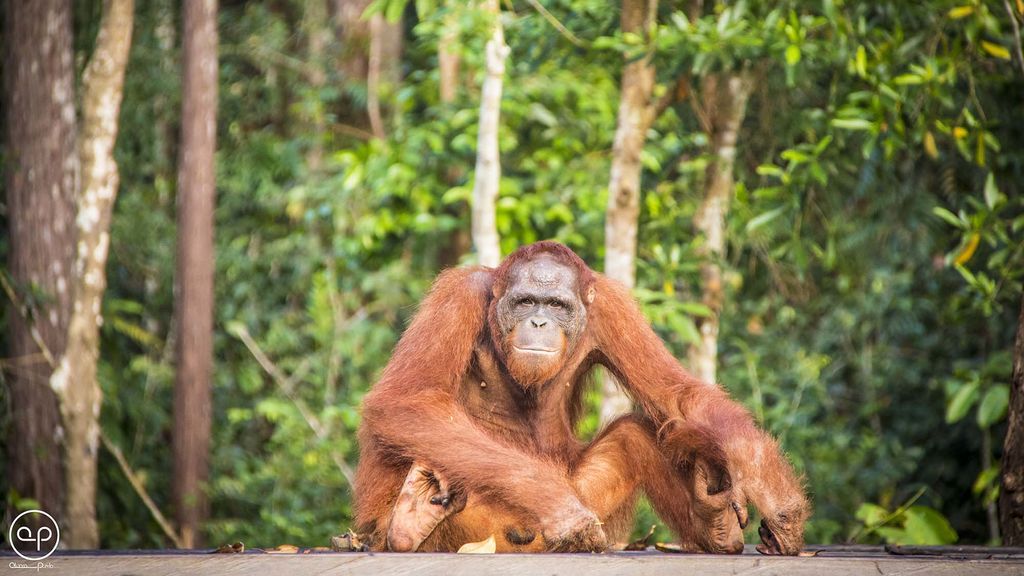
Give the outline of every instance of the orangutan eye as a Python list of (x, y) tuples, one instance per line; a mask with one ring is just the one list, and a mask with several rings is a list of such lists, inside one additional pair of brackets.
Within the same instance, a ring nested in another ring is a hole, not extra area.
[(531, 298), (528, 297), (520, 299), (516, 304), (521, 307), (532, 307), (535, 305), (535, 301)]
[(555, 299), (550, 301), (549, 301), (548, 305), (553, 308), (558, 309), (563, 309), (567, 307), (566, 302), (559, 300)]

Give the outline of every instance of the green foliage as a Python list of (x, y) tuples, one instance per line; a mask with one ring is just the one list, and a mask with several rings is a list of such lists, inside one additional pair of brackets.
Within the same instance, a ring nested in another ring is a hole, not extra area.
[[(497, 214), (503, 252), (537, 239), (560, 239), (600, 270), (608, 180), (623, 59), (650, 55), (658, 70), (658, 98), (675, 90), (677, 97), (651, 127), (645, 149), (636, 292), (646, 315), (677, 357), (684, 360), (701, 316), (700, 243), (691, 226), (711, 158), (701, 120), (700, 88), (714, 75), (745, 71), (757, 81), (739, 141), (724, 267), (726, 302), (721, 319), (719, 380), (783, 444), (816, 504), (807, 541), (936, 543), (989, 541), (984, 515), (998, 493), (998, 441), (1005, 426), (1010, 347), (1024, 266), (1024, 183), (1022, 79), (1006, 56), (1014, 40), (1000, 2), (810, 0), (707, 2), (703, 14), (685, 14), (664, 3), (648, 35), (622, 35), (616, 10), (597, 0), (557, 0), (543, 4), (578, 44), (526, 3), (503, 4), (502, 20), (510, 48), (501, 119), (502, 182)], [(386, 92), (386, 139), (364, 140), (367, 86), (336, 66), (346, 47), (328, 42), (323, 89), (310, 88), (301, 27), (303, 0), (222, 5), (218, 171), (215, 408), (208, 542), (319, 545), (351, 525), (351, 493), (341, 469), (356, 462), (360, 400), (378, 376), (420, 298), (440, 268), (474, 260), (460, 249), (467, 231), (487, 16), (465, 3), (376, 1), (369, 10), (406, 18), (402, 84)], [(169, 500), (173, 350), (174, 173), (179, 107), (177, 5), (160, 0), (139, 4), (117, 154), (123, 179), (113, 226), (101, 361), (104, 432), (124, 453), (162, 509)], [(109, 455), (101, 455), (99, 513), (104, 547), (166, 546), (167, 542)], [(463, 74), (456, 103), (439, 102), (436, 51), (446, 25), (456, 22)], [(84, 4), (75, 30), (95, 30), (96, 6)], [(597, 429), (595, 391), (579, 432), (586, 437)], [(638, 516), (636, 537), (656, 521), (646, 504)], [(318, 144), (325, 152), (320, 170), (309, 170), (307, 155)], [(319, 116), (328, 128), (319, 137), (310, 124)]]
[(883, 508), (873, 504), (864, 504), (857, 510), (856, 517), (863, 522), (868, 533), (874, 532), (888, 544), (907, 545), (948, 545), (956, 542), (957, 534), (943, 515), (934, 509), (924, 506), (913, 506), (890, 513)]

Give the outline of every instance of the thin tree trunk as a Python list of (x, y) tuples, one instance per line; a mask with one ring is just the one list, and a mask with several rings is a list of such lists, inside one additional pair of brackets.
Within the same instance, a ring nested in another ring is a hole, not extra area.
[(72, 548), (95, 548), (100, 545), (96, 518), (97, 459), (100, 433), (99, 418), (102, 396), (97, 377), (97, 362), (99, 354), (99, 328), (102, 323), (101, 306), (105, 286), (111, 216), (119, 184), (119, 175), (114, 153), (133, 23), (134, 0), (106, 0), (94, 51), (85, 71), (82, 84), (82, 127), (78, 144), (82, 173), (82, 188), (77, 207), (77, 256), (74, 285), (74, 299), (66, 349), (54, 375), (54, 382), (63, 381), (63, 385), (57, 388), (66, 436), (65, 468), (67, 499), (68, 546)]
[[(457, 49), (459, 41), (459, 26), (457, 18), (450, 14), (444, 19), (442, 36), (438, 46), (439, 94), (441, 104), (447, 106), (454, 104), (457, 100), (460, 83), (460, 57)], [(470, 231), (463, 226), (458, 226), (449, 233), (447, 240), (440, 250), (438, 261), (440, 268), (446, 268), (457, 265), (462, 257), (472, 249), (472, 240)], [(445, 183), (449, 186), (454, 186), (466, 173), (462, 165), (452, 162), (445, 167)], [(464, 202), (460, 202), (448, 208), (450, 214), (459, 220), (464, 218), (468, 207)]]
[(341, 45), (342, 55), (338, 62), (343, 82), (353, 82), (366, 79), (367, 73), (367, 57), (369, 42), (369, 22), (362, 19), (363, 13), (370, 4), (372, 0), (330, 0), (331, 19), (335, 29), (336, 38)]
[(380, 81), (393, 93), (402, 80), (402, 57), (404, 48), (403, 27), (403, 17), (394, 22), (390, 22), (382, 16), (378, 33), (380, 48), (379, 56), (380, 60)]
[(213, 308), (215, 167), (217, 87), (218, 60), (217, 55), (216, 0), (192, 0), (184, 4), (184, 29), (182, 127), (178, 179), (178, 245), (176, 323), (179, 328), (174, 414), (174, 502), (183, 543), (187, 548), (202, 545), (200, 529), (208, 514), (208, 503), (205, 491), (208, 469), (211, 416), (211, 389)]
[(750, 75), (746, 72), (706, 76), (702, 88), (702, 100), (710, 131), (709, 135), (711, 160), (706, 168), (703, 198), (694, 219), (695, 230), (704, 238), (697, 253), (701, 256), (702, 301), (711, 311), (711, 315), (699, 322), (700, 342), (689, 349), (690, 368), (699, 378), (709, 383), (715, 383), (718, 351), (719, 317), (724, 300), (724, 290), (721, 265), (725, 252), (725, 221), (735, 186), (733, 173), (739, 129), (743, 121), (752, 84)]
[(480, 112), (472, 214), (472, 236), (480, 264), (493, 267), (498, 265), (501, 257), (498, 231), (496, 225), (496, 207), (501, 171), (498, 138), (500, 119), (500, 107), (505, 69), (505, 61), (510, 50), (505, 43), (497, 0), (488, 0), (487, 8), (494, 16), (494, 28), (491, 37), (486, 44), (486, 75), (483, 83)]
[(303, 4), (302, 27), (306, 42), (306, 64), (308, 72), (306, 79), (314, 100), (310, 105), (302, 108), (312, 110), (310, 117), (304, 119), (308, 124), (310, 143), (305, 155), (307, 171), (312, 174), (317, 174), (322, 170), (324, 149), (324, 139), (326, 132), (326, 124), (324, 107), (321, 99), (323, 90), (326, 85), (326, 74), (324, 57), (327, 40), (327, 14), (326, 5), (323, 0), (309, 0)]
[(8, 317), (9, 354), (14, 364), (7, 377), (12, 426), (7, 436), (7, 484), (23, 498), (32, 498), (64, 524), (65, 487), (62, 470), (61, 439), (66, 436), (61, 425), (56, 393), (67, 381), (52, 377), (56, 359), (64, 353), (72, 302), (75, 249), (74, 205), (78, 181), (78, 159), (75, 146), (74, 68), (72, 54), (72, 13), (70, 0), (8, 0), (4, 13), (4, 109), (6, 114), (5, 183), (10, 244), (9, 271), (14, 286), (4, 284), (13, 305)]
[(1003, 544), (1007, 546), (1024, 546), (1024, 296), (1022, 298), (1013, 356), (1013, 372), (1010, 384), (1010, 401), (1008, 415), (1008, 428), (1004, 441), (1003, 456), (1001, 462), (1001, 489), (999, 499), (1000, 525), (1003, 538)]
[(383, 15), (378, 13), (373, 15), (370, 22), (370, 38), (367, 65), (367, 112), (372, 132), (376, 138), (383, 139), (385, 135), (380, 101), (383, 33), (383, 28), (385, 23)]
[(343, 49), (337, 65), (344, 82), (351, 83), (365, 82), (367, 91), (366, 107), (364, 111), (359, 111), (360, 121), (368, 123), (375, 137), (382, 137), (383, 131), (384, 106), (380, 99), (380, 93), (387, 87), (395, 87), (401, 79), (401, 57), (403, 44), (401, 19), (397, 22), (389, 22), (379, 13), (367, 20), (362, 17), (372, 0), (328, 0), (335, 34)]
[(458, 20), (450, 16), (444, 20), (444, 28), (438, 48), (439, 80), (439, 92), (441, 104), (452, 104), (456, 99), (458, 94), (459, 80), (460, 57), (456, 49), (459, 38)]
[[(605, 232), (605, 274), (632, 289), (635, 284), (635, 263), (637, 244), (641, 175), (641, 154), (646, 138), (646, 133), (654, 119), (656, 112), (652, 99), (655, 80), (655, 69), (648, 56), (625, 65), (622, 72), (620, 101), (609, 185)], [(624, 33), (645, 34), (652, 24), (657, 4), (656, 0), (624, 0), (622, 5), (621, 26)], [(602, 402), (600, 420), (604, 425), (631, 408), (631, 402), (610, 374), (605, 372), (602, 381)]]

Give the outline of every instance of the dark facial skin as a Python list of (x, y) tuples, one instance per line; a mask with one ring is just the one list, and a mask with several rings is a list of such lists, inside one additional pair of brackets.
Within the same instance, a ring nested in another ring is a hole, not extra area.
[(514, 272), (510, 285), (497, 304), (498, 321), (502, 337), (501, 343), (511, 375), (522, 385), (540, 384), (553, 377), (571, 352), (586, 324), (586, 308), (579, 297), (576, 270), (546, 256), (531, 261)]

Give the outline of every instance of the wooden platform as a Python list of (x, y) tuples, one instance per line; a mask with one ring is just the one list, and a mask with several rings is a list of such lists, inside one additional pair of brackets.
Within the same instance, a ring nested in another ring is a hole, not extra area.
[[(204, 576), (251, 575), (255, 576), (342, 575), (371, 575), (384, 574), (418, 576), (434, 574), (452, 576), (492, 574), (589, 576), (692, 575), (708, 576), (745, 574), (798, 576), (805, 575), (824, 575), (828, 576), (917, 574), (940, 575), (1024, 575), (1024, 549), (987, 549), (968, 547), (885, 549), (877, 547), (811, 547), (816, 556), (798, 557), (768, 557), (759, 555), (749, 547), (743, 555), (728, 556), (669, 554), (656, 551), (596, 554), (472, 555), (440, 554), (393, 554), (347, 553), (269, 554), (255, 551), (238, 554), (220, 554), (174, 551), (90, 551), (60, 552), (44, 560), (40, 568), (8, 552), (0, 553), (0, 574), (72, 575), (76, 576), (197, 574)], [(11, 563), (31, 568), (27, 571), (14, 568)]]

